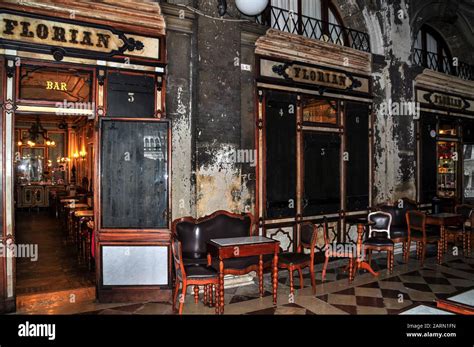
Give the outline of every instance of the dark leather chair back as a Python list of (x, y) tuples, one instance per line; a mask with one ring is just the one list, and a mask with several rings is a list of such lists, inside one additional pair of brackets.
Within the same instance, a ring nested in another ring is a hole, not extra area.
[(374, 232), (379, 233), (385, 233), (388, 238), (389, 236), (389, 232), (391, 224), (392, 217), (389, 213), (381, 211), (376, 211), (378, 212), (373, 212), (368, 215), (368, 220), (375, 223), (375, 224), (370, 226), (369, 231), (370, 229), (369, 236), (370, 237), (372, 237)]
[(399, 208), (398, 202), (394, 205), (384, 205), (379, 207), (380, 210), (384, 212), (390, 213), (392, 217), (391, 226), (395, 227), (406, 228), (407, 226), (406, 215), (406, 211), (417, 210), (417, 204), (413, 201), (404, 197), (402, 200), (402, 204)]
[(315, 241), (316, 233), (315, 224), (306, 222), (301, 224), (300, 233), (300, 239), (303, 246), (307, 248), (311, 248), (313, 241)]
[(184, 259), (205, 259), (207, 256), (207, 242), (212, 239), (217, 238), (226, 238), (250, 236), (253, 231), (253, 219), (251, 214), (238, 215), (223, 211), (218, 211), (208, 216), (196, 220), (191, 217), (182, 218), (173, 222), (173, 231), (182, 245), (182, 251)]
[(462, 215), (464, 220), (468, 220), (470, 217), (474, 207), (470, 205), (464, 204), (460, 204), (462, 205), (457, 205), (455, 208), (455, 213)]

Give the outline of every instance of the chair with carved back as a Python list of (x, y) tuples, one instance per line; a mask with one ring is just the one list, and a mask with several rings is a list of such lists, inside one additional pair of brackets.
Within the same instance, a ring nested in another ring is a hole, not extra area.
[[(212, 239), (253, 236), (255, 227), (253, 221), (253, 217), (251, 213), (236, 214), (221, 210), (197, 219), (192, 217), (185, 217), (177, 219), (172, 223), (172, 232), (182, 244), (183, 260), (184, 264), (190, 266), (208, 265), (219, 270), (219, 263), (218, 259), (213, 259), (208, 255), (207, 248), (207, 242)], [(259, 267), (259, 256), (243, 257), (224, 259), (224, 275), (243, 275), (253, 271), (258, 273)], [(263, 255), (264, 269), (271, 268), (273, 255)], [(209, 297), (212, 297), (212, 293), (216, 290), (214, 285), (204, 287), (205, 291), (210, 291)]]
[[(209, 286), (214, 286), (218, 287), (219, 282), (218, 273), (213, 268), (206, 265), (185, 265), (183, 259), (181, 242), (174, 237), (172, 237), (172, 247), (173, 263), (175, 271), (175, 286), (173, 296), (173, 310), (176, 311), (176, 302), (178, 298), (180, 286), (181, 284), (181, 294), (179, 298), (179, 308), (178, 312), (181, 316), (183, 310), (186, 293), (188, 286), (194, 286), (195, 303), (197, 303), (196, 297), (198, 296), (199, 286), (204, 286), (204, 302), (207, 303), (207, 295)], [(216, 290), (216, 303), (219, 294), (219, 290)], [(213, 300), (211, 291), (211, 297), (209, 298), (211, 305)], [(218, 308), (216, 304), (216, 313), (218, 313)]]
[[(298, 270), (300, 278), (300, 287), (303, 288), (303, 279), (302, 270), (307, 267), (309, 267), (312, 289), (314, 295), (316, 292), (316, 286), (314, 268), (314, 252), (317, 239), (317, 226), (310, 222), (301, 223), (300, 230), (299, 244), (297, 248), (297, 252), (283, 252), (279, 254), (278, 263), (278, 267), (289, 271), (290, 283), (290, 291), (291, 295), (294, 295), (294, 285), (293, 272)], [(304, 252), (305, 249), (309, 249), (309, 253)]]
[(406, 214), (407, 223), (408, 227), (408, 244), (407, 246), (410, 250), (411, 241), (415, 241), (417, 245), (416, 250), (417, 259), (420, 259), (422, 265), (425, 259), (426, 253), (426, 248), (428, 243), (437, 243), (437, 260), (440, 264), (443, 248), (439, 230), (435, 228), (426, 226), (426, 214), (422, 212), (418, 211), (408, 211)]
[(391, 274), (393, 270), (394, 246), (394, 241), (390, 239), (390, 228), (392, 219), (392, 215), (390, 213), (379, 211), (369, 213), (368, 218), (369, 222), (375, 223), (373, 225), (369, 225), (369, 229), (368, 238), (363, 241), (364, 256), (368, 256), (368, 263), (371, 264), (371, 255), (373, 251), (379, 251), (377, 252), (386, 251), (387, 253), (387, 269)]

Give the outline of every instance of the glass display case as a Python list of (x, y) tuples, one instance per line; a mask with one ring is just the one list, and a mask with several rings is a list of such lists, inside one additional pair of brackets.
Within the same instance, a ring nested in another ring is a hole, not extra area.
[(457, 142), (441, 141), (437, 143), (438, 162), (437, 175), (437, 192), (439, 197), (448, 198), (456, 197), (457, 177), (457, 167), (458, 161), (457, 146)]
[(463, 192), (465, 201), (470, 201), (471, 203), (474, 199), (474, 144), (465, 144), (463, 148), (463, 169), (464, 173), (463, 178)]

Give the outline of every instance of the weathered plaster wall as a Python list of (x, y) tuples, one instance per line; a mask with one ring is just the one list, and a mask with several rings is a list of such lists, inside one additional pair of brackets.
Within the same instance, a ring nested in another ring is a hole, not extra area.
[(162, 6), (167, 24), (167, 58), (168, 56), (166, 107), (167, 116), (172, 122), (172, 168), (171, 172), (172, 196), (172, 213), (171, 220), (185, 216), (195, 216), (195, 203), (196, 197), (194, 167), (194, 161), (195, 143), (193, 127), (193, 114), (194, 110), (193, 99), (193, 83), (196, 57), (194, 48), (193, 21), (193, 14), (187, 11), (180, 13), (181, 8)]
[(415, 185), (415, 139), (413, 121), (413, 117), (405, 114), (387, 114), (387, 110), (392, 103), (402, 103), (414, 101), (413, 81), (418, 69), (412, 70), (410, 61), (411, 49), (411, 32), (409, 16), (409, 6), (405, 0), (367, 1), (350, 0), (337, 2), (346, 26), (369, 33), (371, 40), (371, 50), (374, 55), (373, 72), (373, 86), (375, 119), (374, 132), (375, 139), (374, 157), (375, 161), (373, 204), (396, 200), (404, 196), (415, 199), (416, 190)]

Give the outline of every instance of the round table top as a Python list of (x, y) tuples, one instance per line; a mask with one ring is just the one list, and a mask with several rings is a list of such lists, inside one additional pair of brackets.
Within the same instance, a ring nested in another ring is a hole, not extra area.
[(92, 210), (81, 210), (79, 211), (75, 211), (75, 216), (80, 218), (81, 217), (93, 217), (94, 215), (94, 211)]

